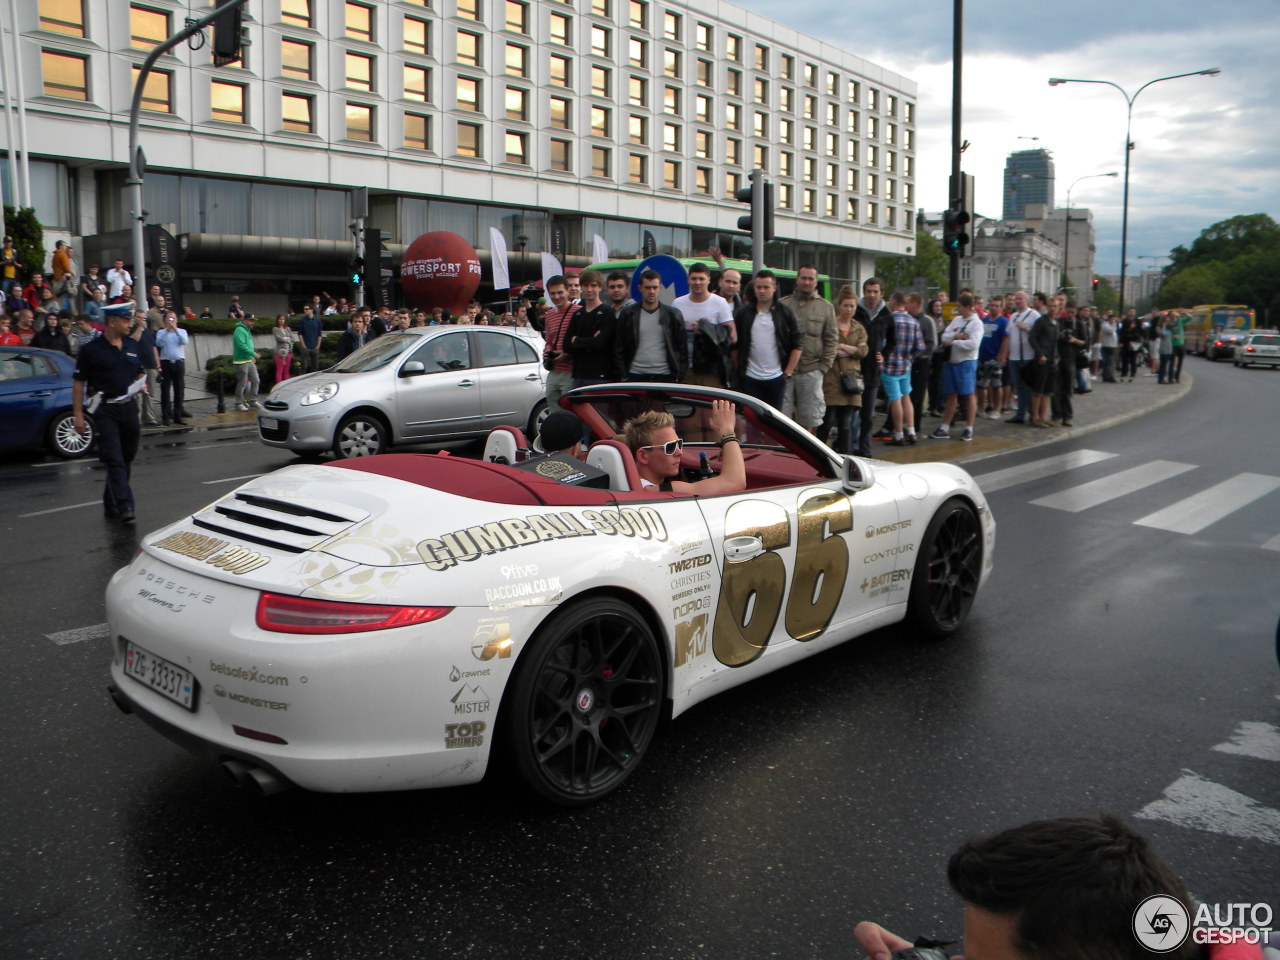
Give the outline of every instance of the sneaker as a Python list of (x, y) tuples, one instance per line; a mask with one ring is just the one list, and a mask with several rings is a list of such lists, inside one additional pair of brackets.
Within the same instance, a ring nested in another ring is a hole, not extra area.
[(972, 428), (966, 427), (963, 431), (959, 439), (966, 442), (973, 440), (973, 432)]
[(872, 434), (872, 440), (885, 441), (893, 439), (893, 435), (890, 431), (879, 430)]
[(236, 406), (237, 411), (244, 412), (249, 410), (249, 406), (244, 403), (238, 403)]
[(1073, 427), (1073, 420), (1069, 419), (1065, 419), (1061, 422), (1063, 427)]
[(939, 426), (929, 437), (933, 439), (949, 439), (950, 437), (949, 428), (945, 426)]
[(905, 438), (892, 438), (885, 442), (887, 446), (902, 447), (907, 445)]
[(1024, 418), (1014, 417), (1004, 422), (1011, 424), (1024, 424), (1027, 422)]
[(908, 445), (913, 445), (917, 443), (918, 439), (917, 434), (913, 432), (906, 435), (905, 439)]
[(1001, 414), (997, 411), (993, 410), (988, 413), (986, 418), (990, 420), (1001, 420)]

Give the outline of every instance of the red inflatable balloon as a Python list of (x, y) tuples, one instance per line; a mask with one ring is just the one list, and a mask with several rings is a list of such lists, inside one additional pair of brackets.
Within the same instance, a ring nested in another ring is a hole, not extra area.
[(481, 281), (480, 263), (475, 248), (457, 233), (439, 231), (422, 234), (408, 246), (401, 264), (401, 287), (412, 305), (425, 310), (441, 307), (459, 315), (475, 296)]

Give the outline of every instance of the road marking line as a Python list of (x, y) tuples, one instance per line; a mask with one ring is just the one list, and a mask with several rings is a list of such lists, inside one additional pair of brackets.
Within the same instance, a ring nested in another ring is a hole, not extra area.
[(1267, 550), (1280, 551), (1280, 534), (1278, 534), (1262, 544), (1262, 548)]
[(109, 625), (105, 623), (44, 635), (57, 645), (64, 645), (81, 642), (88, 640), (105, 639), (109, 638)]
[(1184, 770), (1181, 777), (1164, 790), (1164, 796), (1141, 809), (1135, 816), (1141, 819), (1162, 821), (1185, 827), (1242, 839), (1259, 840), (1266, 843), (1280, 845), (1280, 810), (1266, 807), (1249, 797), (1202, 777), (1190, 770)]
[(1280, 478), (1250, 473), (1242, 473), (1135, 521), (1134, 524), (1184, 534), (1195, 534), (1258, 499), (1280, 488)]
[(247, 440), (245, 441), (236, 441), (216, 442), (184, 446), (184, 450), (191, 451), (209, 449), (220, 449), (231, 446), (238, 445), (248, 445), (260, 442), (256, 440)]
[(1070, 512), (1078, 512), (1138, 491), (1185, 472), (1195, 469), (1194, 465), (1157, 460), (1032, 501), (1032, 504)]
[(35, 517), (73, 509), (102, 504), (102, 499), (98, 500), (75, 504), (33, 512), (18, 515), (19, 518)]
[(1211, 748), (1217, 751), (1260, 759), (1280, 762), (1280, 728), (1264, 722), (1253, 722), (1245, 721), (1240, 723), (1235, 735), (1228, 741)]
[(1043, 478), (1072, 469), (1115, 457), (1117, 454), (1091, 450), (1080, 450), (1062, 455), (1050, 457), (1013, 467), (973, 476), (984, 494), (1007, 488), (1019, 484)]
[(236, 477), (216, 479), (216, 480), (203, 481), (202, 483), (206, 485), (224, 483), (252, 479), (262, 476), (264, 474), (255, 474)]

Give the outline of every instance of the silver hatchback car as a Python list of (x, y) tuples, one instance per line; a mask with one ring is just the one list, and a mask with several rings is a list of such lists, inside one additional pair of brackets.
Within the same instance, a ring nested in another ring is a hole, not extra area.
[(426, 326), (387, 334), (369, 343), (328, 369), (283, 381), (263, 402), (257, 425), (262, 443), (299, 452), (332, 451), (338, 459), (378, 454), (395, 445), (484, 435), (497, 425), (511, 425), (536, 435), (537, 424), (545, 412), (545, 373), (541, 361), (542, 341), (509, 328), (481, 326)]

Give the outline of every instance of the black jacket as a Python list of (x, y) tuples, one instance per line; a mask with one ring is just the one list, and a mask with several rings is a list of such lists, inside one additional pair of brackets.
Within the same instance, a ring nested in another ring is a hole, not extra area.
[(571, 317), (563, 348), (573, 357), (573, 375), (575, 379), (592, 380), (603, 378), (618, 379), (618, 375), (614, 368), (614, 353), (613, 349), (617, 323), (612, 307), (602, 302), (594, 310), (580, 309)]
[[(785, 372), (791, 352), (802, 348), (802, 338), (796, 317), (788, 306), (775, 300), (770, 309), (774, 322), (774, 329), (780, 365)], [(740, 378), (745, 376), (751, 350), (752, 328), (758, 310), (756, 305), (748, 304), (738, 309), (734, 316), (738, 336), (737, 347), (737, 371)]]
[(879, 386), (880, 378), (880, 368), (876, 358), (877, 353), (887, 357), (896, 344), (896, 329), (886, 301), (882, 299), (873, 315), (867, 311), (862, 298), (858, 298), (854, 318), (863, 325), (867, 332), (868, 353), (862, 358), (861, 365), (864, 382), (867, 387)]
[[(337, 360), (341, 360), (357, 350), (362, 345), (358, 337), (351, 329), (347, 329), (340, 336), (337, 343)], [(368, 342), (367, 335), (364, 342)]]
[[(660, 303), (658, 307), (659, 321), (664, 337), (665, 350), (670, 370), (677, 381), (682, 380), (688, 368), (688, 349), (687, 338), (682, 313), (671, 306)], [(627, 305), (619, 314), (614, 341), (614, 369), (620, 378), (628, 374), (638, 345), (638, 327), (642, 305), (638, 302)]]

